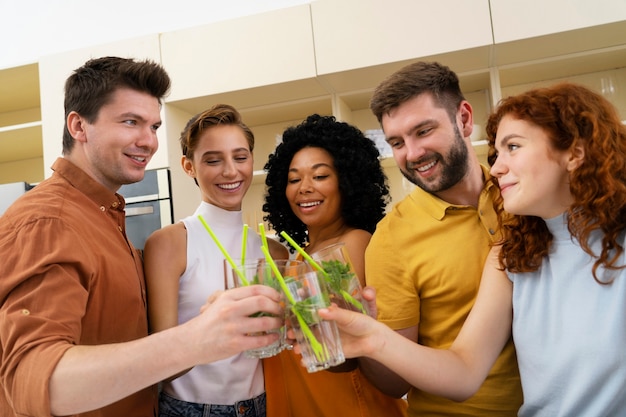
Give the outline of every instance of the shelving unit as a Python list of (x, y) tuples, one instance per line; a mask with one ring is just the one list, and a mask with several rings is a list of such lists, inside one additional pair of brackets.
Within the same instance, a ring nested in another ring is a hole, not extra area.
[(23, 66), (0, 70), (0, 183), (6, 183), (24, 181), (33, 183), (41, 181), (43, 177), (42, 127), (39, 90), (39, 73), (37, 64)]

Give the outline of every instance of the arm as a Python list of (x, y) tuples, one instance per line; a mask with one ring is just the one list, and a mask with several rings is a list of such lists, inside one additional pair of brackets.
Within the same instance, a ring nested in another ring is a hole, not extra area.
[(336, 320), (341, 330), (342, 346), (347, 357), (357, 357), (364, 356), (376, 361), (388, 368), (416, 388), (459, 401), (467, 399), (479, 389), (500, 352), (511, 334), (512, 312), (512, 285), (504, 272), (497, 269), (497, 254), (498, 248), (494, 248), (487, 259), (476, 303), (453, 345), (447, 350), (433, 349), (419, 345), (371, 318), (360, 314), (336, 308), (320, 311), (320, 317)]
[(360, 229), (353, 229), (341, 237), (341, 239), (344, 243), (353, 268), (362, 286), (365, 287), (365, 252), (372, 235), (367, 231)]
[(202, 363), (208, 363), (229, 357), (248, 349), (256, 348), (272, 343), (278, 336), (274, 334), (250, 337), (249, 334), (272, 329), (281, 326), (281, 319), (274, 317), (248, 317), (258, 311), (265, 311), (278, 315), (282, 311), (279, 304), (279, 293), (266, 286), (250, 286), (217, 293), (209, 299), (210, 303), (200, 315), (181, 325), (164, 330), (144, 338), (130, 342), (95, 346), (74, 346), (66, 351), (53, 372), (49, 384), (51, 409), (52, 415), (70, 415), (105, 406), (143, 388), (156, 383), (176, 373)]
[[(147, 239), (144, 251), (144, 270), (146, 282), (148, 316), (151, 333), (156, 333), (178, 325), (178, 312), (179, 280), (186, 268), (187, 234), (184, 224), (180, 222), (156, 231)], [(172, 380), (185, 373), (188, 369), (165, 379)]]
[(146, 282), (148, 313), (151, 332), (158, 332), (178, 325), (178, 304), (179, 280), (186, 268), (187, 233), (183, 223), (177, 223), (154, 232), (146, 241), (144, 252), (144, 269)]
[[(359, 367), (368, 380), (382, 392), (394, 398), (400, 398), (408, 392), (411, 386), (406, 380), (376, 360), (366, 357), (359, 357)], [(418, 329), (417, 325), (412, 327), (394, 331), (399, 335), (407, 339), (413, 343), (417, 343)]]

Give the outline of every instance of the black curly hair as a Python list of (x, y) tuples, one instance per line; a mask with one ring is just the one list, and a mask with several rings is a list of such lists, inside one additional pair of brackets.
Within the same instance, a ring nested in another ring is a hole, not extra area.
[[(284, 231), (299, 244), (303, 246), (308, 242), (307, 227), (293, 212), (285, 195), (288, 179), (288, 170), (294, 155), (303, 148), (314, 147), (326, 150), (333, 158), (338, 177), (342, 204), (341, 213), (347, 225), (373, 233), (377, 224), (383, 217), (387, 203), (391, 200), (386, 177), (380, 164), (378, 151), (373, 142), (358, 129), (346, 123), (337, 121), (334, 116), (321, 116), (315, 113), (298, 125), (287, 128), (283, 134), (281, 143), (270, 156), (264, 168), (267, 173), (265, 202), (262, 208), (267, 215), (263, 218), (278, 233)], [(281, 235), (280, 240), (284, 241)]]

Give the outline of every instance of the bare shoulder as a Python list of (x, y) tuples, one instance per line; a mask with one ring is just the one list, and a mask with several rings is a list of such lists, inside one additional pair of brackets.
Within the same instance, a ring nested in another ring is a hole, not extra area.
[(179, 255), (186, 256), (187, 232), (184, 223), (180, 222), (165, 227), (154, 232), (150, 235), (146, 241), (144, 251), (144, 257), (147, 261), (149, 258), (176, 259)]
[(183, 222), (179, 222), (174, 224), (166, 226), (160, 229), (155, 231), (150, 235), (146, 241), (146, 247), (151, 246), (156, 244), (161, 245), (163, 244), (168, 245), (177, 245), (181, 243), (181, 241), (186, 241), (187, 236), (187, 232)]
[(286, 247), (276, 240), (269, 237), (267, 241), (270, 253), (273, 259), (289, 259), (289, 253)]
[(347, 247), (361, 248), (365, 249), (371, 239), (372, 234), (365, 230), (361, 229), (352, 229), (343, 235), (341, 241), (344, 242)]

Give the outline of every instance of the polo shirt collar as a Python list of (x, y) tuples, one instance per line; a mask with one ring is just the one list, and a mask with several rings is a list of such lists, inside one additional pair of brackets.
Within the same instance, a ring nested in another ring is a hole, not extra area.
[[(449, 203), (428, 192), (425, 191), (419, 187), (417, 187), (410, 193), (411, 197), (416, 203), (421, 205), (426, 212), (435, 219), (441, 220), (445, 217), (446, 211), (450, 208), (458, 209), (465, 206), (461, 206)], [(483, 173), (483, 177), (485, 178), (484, 187), (482, 191), (480, 200), (482, 200), (483, 194), (488, 194), (494, 185), (489, 180), (491, 177), (488, 168), (481, 164), (481, 169)]]

